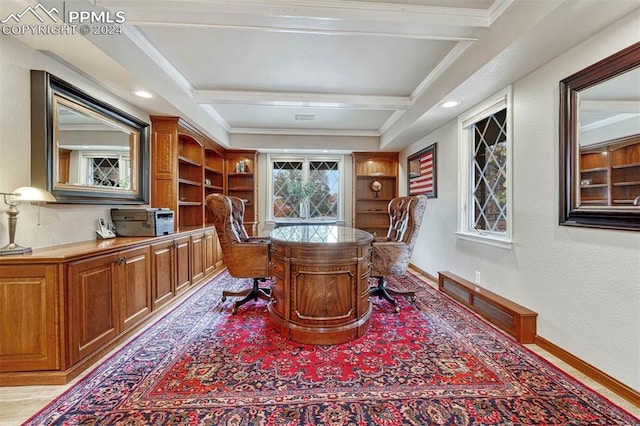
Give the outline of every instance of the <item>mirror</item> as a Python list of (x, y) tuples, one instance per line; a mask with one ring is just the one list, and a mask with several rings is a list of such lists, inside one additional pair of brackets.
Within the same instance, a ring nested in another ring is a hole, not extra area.
[(93, 98), (71, 85), (44, 71), (32, 71), (32, 184), (47, 188), (59, 202), (99, 204), (143, 204), (148, 202), (149, 150), (149, 125), (107, 104)]
[(640, 230), (640, 42), (629, 47), (565, 79), (560, 82), (560, 224), (564, 225), (633, 230)]

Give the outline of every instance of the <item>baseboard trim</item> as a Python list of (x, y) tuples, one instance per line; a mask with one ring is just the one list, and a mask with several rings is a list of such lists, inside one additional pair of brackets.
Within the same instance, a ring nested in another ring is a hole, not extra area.
[[(640, 393), (584, 361), (560, 347), (540, 336), (536, 335), (533, 343), (584, 374), (593, 380), (599, 383), (637, 407), (640, 407)], [(410, 263), (408, 266), (420, 274), (437, 283), (438, 279), (415, 265)]]
[(535, 339), (535, 344), (586, 375), (590, 378), (606, 387), (635, 406), (640, 407), (640, 393), (612, 377), (553, 343), (538, 335)]
[(409, 267), (417, 272), (421, 275), (425, 276), (426, 277), (430, 280), (437, 284), (438, 280), (438, 278), (432, 275), (413, 264), (409, 262)]

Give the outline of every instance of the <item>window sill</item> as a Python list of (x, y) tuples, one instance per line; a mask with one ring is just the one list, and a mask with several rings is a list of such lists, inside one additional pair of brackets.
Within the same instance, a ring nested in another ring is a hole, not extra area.
[(458, 239), (463, 240), (469, 241), (509, 250), (513, 249), (513, 241), (509, 239), (498, 238), (488, 235), (482, 235), (478, 233), (460, 232), (456, 232)]

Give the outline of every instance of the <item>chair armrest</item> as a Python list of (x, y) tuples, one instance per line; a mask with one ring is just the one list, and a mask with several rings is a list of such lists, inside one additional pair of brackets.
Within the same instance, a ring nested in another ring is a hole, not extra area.
[(375, 236), (373, 239), (373, 243), (375, 243), (389, 241), (387, 237), (385, 236)]
[(254, 243), (263, 243), (270, 244), (270, 239), (269, 237), (265, 237), (256, 236), (252, 237), (249, 237), (247, 241), (247, 242)]

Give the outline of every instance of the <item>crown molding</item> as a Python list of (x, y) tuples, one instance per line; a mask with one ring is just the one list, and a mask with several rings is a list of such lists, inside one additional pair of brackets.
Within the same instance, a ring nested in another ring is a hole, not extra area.
[(457, 43), (455, 47), (446, 55), (444, 59), (437, 64), (437, 65), (417, 87), (412, 93), (410, 97), (413, 105), (413, 103), (418, 99), (423, 96), (427, 89), (452, 66), (473, 43), (470, 41), (462, 41)]
[(171, 78), (181, 90), (190, 96), (192, 96), (193, 88), (187, 80), (149, 41), (141, 32), (134, 27), (129, 25), (122, 25), (124, 35), (130, 39), (142, 53), (146, 55), (162, 70)]

